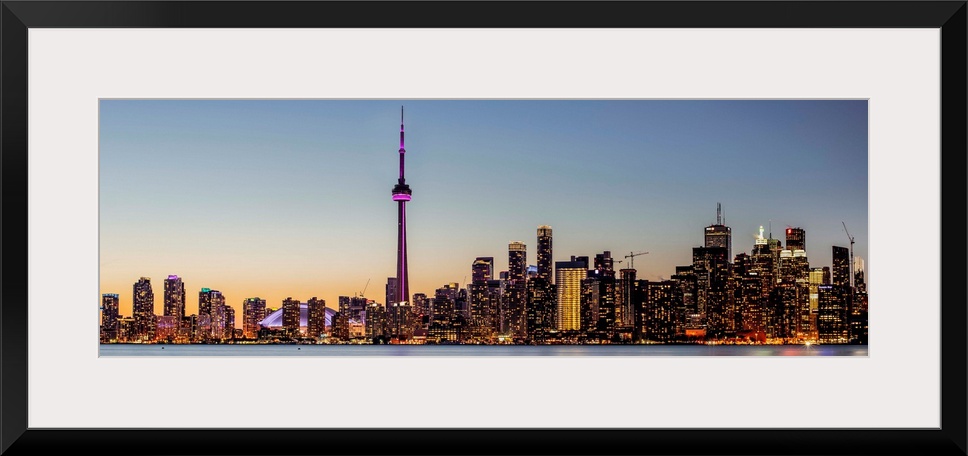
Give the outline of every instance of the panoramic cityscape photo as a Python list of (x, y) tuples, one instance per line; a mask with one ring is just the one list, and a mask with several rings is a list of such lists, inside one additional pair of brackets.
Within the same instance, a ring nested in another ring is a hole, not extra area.
[(101, 356), (253, 355), (257, 356), (405, 354), (461, 356), (486, 355), (768, 355), (867, 356), (868, 331), (868, 104), (866, 100), (164, 100), (104, 99), (99, 101), (99, 336)]

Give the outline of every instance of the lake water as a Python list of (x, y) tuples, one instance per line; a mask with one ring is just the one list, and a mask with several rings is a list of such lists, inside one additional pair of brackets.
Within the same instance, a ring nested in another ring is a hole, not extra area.
[(677, 356), (701, 357), (714, 356), (868, 356), (867, 345), (681, 345), (545, 345), (541, 346), (487, 345), (179, 345), (101, 344), (100, 356), (120, 357), (169, 356), (208, 357), (212, 356), (257, 357), (299, 356), (314, 357), (324, 356), (377, 357), (412, 356), (418, 357), (517, 356), (658, 356), (662, 357)]

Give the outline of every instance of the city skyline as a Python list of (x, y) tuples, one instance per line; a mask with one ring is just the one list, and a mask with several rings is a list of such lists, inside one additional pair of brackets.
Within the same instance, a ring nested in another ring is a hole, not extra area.
[(195, 296), (201, 288), (219, 289), (236, 312), (236, 327), (241, 327), (241, 302), (257, 296), (276, 309), (287, 296), (305, 302), (315, 296), (336, 308), (337, 296), (355, 296), (369, 282), (366, 297), (383, 302), (381, 288), (394, 273), (393, 208), (386, 204), (386, 181), (393, 176), (394, 129), (380, 124), (403, 103), (408, 111), (408, 177), (419, 182), (417, 204), (408, 210), (411, 293), (429, 294), (446, 283), (469, 284), (472, 261), (479, 256), (495, 257), (494, 272), (507, 270), (507, 242), (524, 241), (529, 264), (535, 264), (535, 228), (548, 224), (555, 230), (554, 262), (610, 250), (618, 261), (628, 252), (650, 251), (635, 262), (641, 279), (668, 279), (679, 265), (691, 264), (691, 248), (703, 245), (703, 228), (716, 222), (716, 202), (723, 205), (726, 225), (732, 228), (732, 254), (751, 251), (760, 224), (783, 241), (786, 226), (804, 228), (810, 266), (831, 266), (830, 246), (849, 246), (841, 222), (846, 223), (857, 241), (854, 256), (867, 258), (867, 101), (330, 101), (101, 101), (101, 293), (118, 293), (121, 314), (131, 315), (130, 287), (141, 276), (154, 278), (156, 312), (161, 313), (160, 281), (173, 274), (185, 279), (186, 314), (199, 310)]

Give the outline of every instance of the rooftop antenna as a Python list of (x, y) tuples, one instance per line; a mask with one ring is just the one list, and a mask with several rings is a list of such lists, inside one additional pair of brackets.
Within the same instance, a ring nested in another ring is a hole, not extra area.
[(718, 225), (722, 225), (722, 218), (721, 203), (717, 203), (717, 220), (716, 224)]

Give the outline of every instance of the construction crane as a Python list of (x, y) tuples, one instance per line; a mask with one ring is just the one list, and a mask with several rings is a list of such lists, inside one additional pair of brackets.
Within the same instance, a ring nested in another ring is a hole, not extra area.
[(845, 222), (841, 221), (844, 228), (850, 243), (849, 283), (851, 289), (853, 289), (854, 283), (853, 270), (854, 256), (853, 251), (854, 241), (854, 237), (850, 235), (847, 229)]
[(630, 269), (634, 269), (634, 257), (642, 255), (649, 254), (649, 252), (644, 252), (636, 253), (630, 252), (630, 254), (625, 256), (624, 258), (630, 258)]
[(362, 291), (358, 293), (358, 297), (364, 297), (365, 291), (371, 279), (368, 278), (368, 279), (364, 287), (363, 291)]

